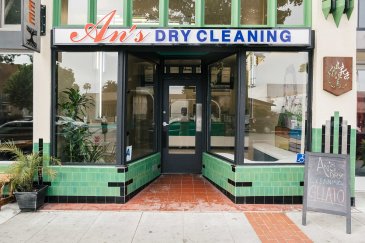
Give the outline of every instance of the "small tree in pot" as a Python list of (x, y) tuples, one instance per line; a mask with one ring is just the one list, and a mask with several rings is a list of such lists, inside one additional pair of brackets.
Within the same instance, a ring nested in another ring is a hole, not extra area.
[[(56, 176), (56, 171), (48, 167), (42, 167), (43, 161), (45, 157), (40, 155), (38, 152), (26, 154), (22, 151), (12, 142), (7, 142), (0, 145), (0, 152), (13, 154), (13, 162), (7, 171), (10, 176), (10, 184), (11, 190), (13, 190), (20, 209), (23, 210), (36, 210), (43, 205), (46, 194), (47, 185), (40, 185), (34, 182), (37, 176), (38, 170), (41, 169), (43, 173), (47, 175), (52, 179)], [(49, 158), (49, 159), (59, 165), (59, 161), (53, 158)]]

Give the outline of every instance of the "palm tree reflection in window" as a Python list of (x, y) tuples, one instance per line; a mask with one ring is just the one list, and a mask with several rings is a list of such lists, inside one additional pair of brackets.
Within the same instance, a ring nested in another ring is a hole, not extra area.
[(277, 24), (304, 24), (304, 7), (303, 0), (277, 0)]
[(154, 24), (159, 23), (159, 0), (134, 0), (133, 3), (133, 23), (139, 24), (141, 23)]

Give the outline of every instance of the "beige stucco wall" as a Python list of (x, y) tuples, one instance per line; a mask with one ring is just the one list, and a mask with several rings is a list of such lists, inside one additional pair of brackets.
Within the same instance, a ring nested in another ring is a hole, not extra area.
[[(356, 83), (356, 38), (357, 16), (357, 5), (355, 8), (349, 21), (344, 13), (343, 14), (339, 27), (337, 27), (331, 14), (326, 21), (322, 12), (322, 1), (312, 1), (312, 27), (315, 31), (314, 71), (313, 76), (313, 120), (312, 124), (314, 128), (318, 128), (322, 126), (334, 113), (334, 111), (339, 111), (341, 116), (346, 120), (348, 120), (350, 125), (354, 127), (356, 126), (356, 108), (357, 104)], [(340, 96), (335, 96), (323, 90), (323, 57), (328, 56), (353, 57), (353, 90)]]
[(41, 38), (41, 52), (39, 53), (34, 52), (34, 59), (33, 82), (33, 108), (34, 112), (33, 117), (34, 124), (33, 131), (33, 138), (34, 144), (38, 142), (39, 138), (43, 138), (44, 143), (50, 143), (50, 126), (51, 122), (50, 118), (51, 114), (51, 49), (51, 36), (52, 20), (53, 0), (43, 0), (41, 4), (46, 5), (47, 19), (46, 36)]

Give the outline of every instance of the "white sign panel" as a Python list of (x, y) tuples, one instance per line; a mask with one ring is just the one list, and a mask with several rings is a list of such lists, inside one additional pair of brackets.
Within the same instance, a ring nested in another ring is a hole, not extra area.
[(132, 157), (132, 146), (127, 146), (126, 149), (126, 161), (131, 161)]
[(260, 45), (283, 46), (311, 46), (311, 33), (309, 29), (139, 29), (135, 25), (128, 29), (110, 29), (104, 26), (100, 29), (97, 25), (89, 24), (83, 29), (54, 29), (54, 45), (96, 45), (100, 44), (107, 45), (179, 45), (183, 44), (190, 45)]
[(22, 34), (22, 45), (27, 48), (35, 51), (40, 53), (40, 25), (41, 19), (40, 15), (41, 1), (39, 0), (22, 0), (22, 20), (21, 24)]

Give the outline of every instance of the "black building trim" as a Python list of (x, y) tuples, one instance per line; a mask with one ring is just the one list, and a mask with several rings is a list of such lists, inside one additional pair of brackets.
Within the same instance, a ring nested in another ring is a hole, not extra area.
[(339, 132), (338, 147), (338, 154), (342, 154), (342, 136), (343, 138), (342, 129), (343, 121), (343, 117), (339, 117)]
[(233, 203), (238, 204), (302, 204), (303, 200), (303, 196), (249, 196), (237, 197), (233, 195), (212, 181), (208, 178), (204, 176), (204, 178), (208, 180), (211, 183), (219, 190), (229, 198)]
[(103, 196), (47, 196), (45, 201), (48, 203), (90, 203), (94, 204), (98, 203), (99, 204), (109, 204), (113, 203), (114, 204), (121, 203), (125, 203), (125, 197), (121, 197)]
[(331, 123), (330, 121), (331, 126), (330, 133), (330, 151), (331, 155), (333, 153), (333, 149), (334, 135), (334, 117), (331, 117)]
[(131, 179), (125, 182), (108, 182), (108, 187), (120, 187), (120, 196), (124, 196), (128, 194), (127, 190), (127, 186), (133, 183), (133, 179)]
[(235, 182), (230, 179), (228, 179), (228, 183), (236, 187), (252, 187), (252, 182)]
[(124, 142), (126, 141), (126, 113), (126, 92), (127, 86), (126, 88), (127, 69), (128, 71), (127, 62), (127, 55), (125, 51), (120, 51), (118, 55), (118, 86), (117, 91), (118, 95), (117, 104), (118, 109), (117, 110), (117, 147), (120, 149), (117, 149), (116, 154), (117, 160), (117, 164), (126, 165), (126, 150)]
[[(110, 196), (46, 196), (45, 202), (50, 203), (87, 203), (110, 204), (122, 204), (126, 203), (137, 194), (157, 179), (159, 176), (153, 179), (153, 180), (131, 193), (131, 194), (127, 195), (123, 195), (124, 193), (121, 193), (121, 195), (122, 196), (114, 196), (116, 197)], [(108, 187), (110, 183), (112, 185), (109, 187), (119, 187), (123, 183), (115, 184), (119, 182), (108, 182)], [(132, 183), (133, 183), (133, 178), (125, 183), (127, 185), (126, 186)], [(121, 192), (125, 189), (125, 194), (126, 194), (126, 187), (121, 186)]]
[(232, 171), (232, 172), (236, 172), (236, 166), (235, 165), (231, 165)]
[[(235, 148), (244, 148), (245, 126), (246, 99), (246, 52), (243, 50), (239, 50), (236, 57), (236, 62), (238, 66), (237, 69), (238, 70), (237, 79), (234, 85), (237, 87), (236, 90), (236, 125)], [(234, 164), (244, 164), (244, 153), (240, 149), (236, 149), (234, 155)]]
[(126, 167), (117, 167), (117, 173), (124, 173), (128, 172), (128, 166), (124, 166)]

